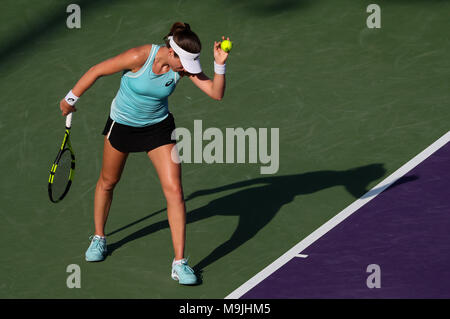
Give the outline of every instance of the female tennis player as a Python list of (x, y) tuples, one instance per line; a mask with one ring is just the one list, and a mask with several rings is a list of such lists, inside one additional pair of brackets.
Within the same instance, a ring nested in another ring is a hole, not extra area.
[(189, 24), (177, 22), (172, 26), (168, 35), (164, 37), (165, 45), (148, 44), (130, 49), (121, 54), (97, 64), (89, 69), (60, 103), (60, 107), (63, 116), (75, 111), (74, 105), (80, 96), (100, 77), (123, 71), (119, 89), (111, 105), (110, 114), (103, 131), (104, 143), (102, 169), (95, 189), (94, 213), (95, 233), (85, 255), (87, 261), (103, 261), (108, 253), (104, 229), (112, 202), (114, 186), (119, 182), (129, 152), (146, 152), (157, 172), (167, 204), (167, 210), (175, 256), (172, 265), (172, 278), (182, 284), (197, 284), (197, 277), (184, 258), (186, 217), (181, 178), (181, 165), (172, 160), (171, 152), (176, 142), (172, 137), (172, 133), (175, 128), (174, 116), (168, 110), (168, 96), (172, 94), (179, 80), (187, 76), (198, 88), (215, 100), (221, 100), (225, 91), (225, 63), (229, 54), (220, 48), (221, 42), (214, 42), (214, 76), (212, 80), (202, 72), (200, 61), (201, 42), (198, 37), (190, 28)]

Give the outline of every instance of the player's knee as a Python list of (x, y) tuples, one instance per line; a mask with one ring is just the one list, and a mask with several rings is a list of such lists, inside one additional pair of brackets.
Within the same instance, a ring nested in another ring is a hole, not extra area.
[(184, 201), (183, 196), (183, 191), (181, 185), (177, 183), (171, 183), (173, 184), (165, 185), (164, 188), (164, 193), (167, 201), (173, 203), (180, 203)]
[(98, 183), (102, 190), (107, 191), (113, 191), (115, 187), (119, 181), (119, 178), (114, 178), (101, 174)]

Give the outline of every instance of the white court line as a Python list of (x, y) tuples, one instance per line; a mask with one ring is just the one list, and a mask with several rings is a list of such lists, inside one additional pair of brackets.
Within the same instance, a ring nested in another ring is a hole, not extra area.
[(324, 235), (359, 209), (377, 196), (387, 188), (414, 168), (450, 141), (450, 130), (436, 141), (384, 180), (377, 185), (364, 195), (339, 213), (289, 250), (284, 254), (269, 265), (231, 293), (224, 299), (238, 299), (289, 261), (295, 257), (301, 255), (301, 252)]

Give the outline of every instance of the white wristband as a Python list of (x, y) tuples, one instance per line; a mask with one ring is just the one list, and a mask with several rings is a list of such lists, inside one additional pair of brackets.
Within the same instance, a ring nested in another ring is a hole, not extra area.
[(68, 104), (72, 106), (74, 106), (77, 101), (80, 98), (76, 96), (72, 91), (71, 89), (70, 92), (66, 95), (65, 99)]
[(226, 64), (221, 65), (217, 64), (214, 60), (214, 72), (217, 74), (224, 75), (226, 70)]

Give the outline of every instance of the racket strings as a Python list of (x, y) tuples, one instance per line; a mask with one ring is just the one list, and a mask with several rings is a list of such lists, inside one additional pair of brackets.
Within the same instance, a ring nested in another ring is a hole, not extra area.
[(69, 182), (70, 173), (72, 160), (70, 151), (65, 150), (62, 154), (55, 172), (52, 187), (52, 196), (54, 199), (58, 199), (65, 193), (67, 186)]

